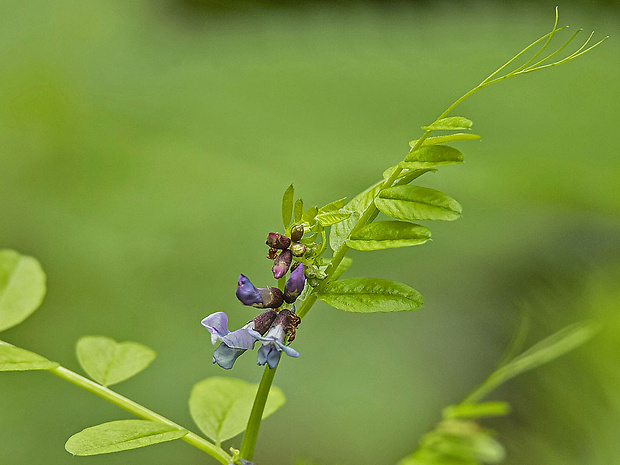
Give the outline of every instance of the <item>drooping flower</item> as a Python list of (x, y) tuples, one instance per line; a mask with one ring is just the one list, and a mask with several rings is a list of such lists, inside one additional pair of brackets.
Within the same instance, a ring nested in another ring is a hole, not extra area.
[(292, 252), (288, 249), (282, 251), (275, 259), (272, 268), (274, 278), (278, 279), (286, 274), (291, 264), (292, 260)]
[(285, 344), (285, 340), (289, 333), (293, 331), (299, 323), (299, 319), (291, 310), (285, 309), (278, 314), (264, 337), (255, 330), (248, 330), (251, 336), (263, 343), (258, 352), (257, 361), (258, 365), (268, 365), (271, 370), (276, 367), (280, 359), (282, 351), (292, 357), (298, 358), (300, 353)]
[(201, 322), (211, 334), (211, 341), (214, 346), (219, 340), (220, 344), (214, 351), (212, 362), (217, 364), (224, 369), (228, 369), (232, 368), (237, 358), (247, 350), (252, 350), (256, 341), (249, 331), (252, 331), (261, 335), (266, 333), (278, 314), (274, 310), (270, 309), (260, 314), (241, 328), (233, 332), (229, 332), (228, 327), (228, 316), (223, 312), (216, 312), (204, 318)]
[(302, 292), (305, 284), (304, 266), (300, 263), (291, 273), (285, 285), (284, 294), (284, 300), (288, 303), (293, 303)]
[(281, 306), (283, 302), (283, 293), (279, 289), (274, 287), (256, 288), (246, 276), (240, 273), (238, 280), (238, 283), (236, 291), (237, 298), (245, 305), (252, 306), (258, 308), (277, 308)]

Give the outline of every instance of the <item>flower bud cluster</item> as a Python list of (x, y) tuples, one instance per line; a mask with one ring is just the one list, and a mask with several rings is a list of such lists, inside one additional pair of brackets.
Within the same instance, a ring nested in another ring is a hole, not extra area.
[[(253, 349), (257, 340), (263, 344), (258, 352), (257, 365), (267, 365), (272, 369), (278, 364), (282, 352), (292, 357), (298, 357), (299, 353), (288, 345), (294, 338), (300, 319), (295, 313), (295, 309), (279, 309), (284, 303), (293, 304), (303, 291), (308, 273), (301, 259), (308, 253), (312, 254), (315, 249), (305, 245), (300, 242), (305, 230), (301, 224), (291, 227), (290, 237), (274, 232), (268, 234), (266, 243), (269, 247), (268, 258), (273, 260), (272, 271), (274, 278), (279, 279), (290, 273), (283, 290), (276, 287), (255, 287), (247, 276), (240, 274), (237, 282), (236, 295), (239, 301), (244, 305), (266, 310), (239, 329), (230, 333), (228, 329), (228, 316), (223, 312), (216, 312), (203, 319), (202, 323), (211, 334), (212, 345), (219, 343), (213, 354), (213, 362), (225, 369), (232, 368), (237, 358), (246, 351)], [(316, 277), (316, 271), (312, 271), (311, 275)], [(314, 270), (314, 265), (308, 265)]]

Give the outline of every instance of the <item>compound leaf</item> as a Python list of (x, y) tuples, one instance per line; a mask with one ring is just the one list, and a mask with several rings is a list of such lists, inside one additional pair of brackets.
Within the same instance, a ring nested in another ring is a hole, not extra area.
[(420, 309), (423, 303), (423, 297), (412, 288), (404, 284), (377, 278), (351, 278), (329, 283), (323, 290), (318, 293), (319, 298), (330, 305), (341, 310), (360, 313), (391, 312), (416, 310)]
[(119, 343), (110, 338), (102, 336), (84, 336), (78, 340), (76, 347), (77, 357), (82, 367), (89, 375), (94, 380), (105, 386), (109, 386), (125, 380), (135, 375), (146, 368), (154, 359), (156, 355), (154, 351), (144, 345), (130, 341)]
[(139, 448), (159, 443), (178, 439), (186, 435), (189, 431), (159, 422), (143, 420), (118, 420), (87, 428), (69, 438), (65, 445), (65, 449), (73, 455), (86, 456), (110, 453)]
[(46, 277), (38, 261), (31, 257), (22, 255), (12, 250), (0, 250), (0, 332), (17, 325), (23, 321), (29, 316), (40, 306), (46, 291)]

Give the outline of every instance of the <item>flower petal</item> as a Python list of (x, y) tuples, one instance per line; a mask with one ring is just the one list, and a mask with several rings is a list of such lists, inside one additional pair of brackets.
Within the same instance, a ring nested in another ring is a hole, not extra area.
[(232, 368), (237, 358), (241, 355), (247, 350), (243, 349), (233, 348), (227, 346), (226, 344), (222, 343), (215, 350), (213, 354), (212, 362), (218, 364), (221, 368), (228, 369)]
[(247, 329), (242, 328), (232, 332), (221, 338), (222, 342), (231, 348), (244, 349), (248, 350), (252, 350), (256, 341), (254, 337), (251, 336)]
[(204, 318), (201, 323), (211, 334), (211, 341), (214, 346), (217, 341), (228, 334), (229, 332), (227, 325), (228, 323), (228, 318), (225, 312), (216, 312)]
[(248, 278), (244, 275), (240, 274), (238, 279), (238, 283), (236, 291), (236, 295), (239, 300), (245, 305), (249, 305), (262, 304), (262, 298), (258, 291)]

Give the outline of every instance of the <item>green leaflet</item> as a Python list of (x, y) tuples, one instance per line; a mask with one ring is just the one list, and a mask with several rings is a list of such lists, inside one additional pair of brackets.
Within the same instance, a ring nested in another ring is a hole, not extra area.
[(430, 231), (425, 227), (420, 225), (398, 221), (382, 221), (368, 224), (358, 231), (354, 233), (346, 243), (350, 248), (365, 251), (419, 245), (429, 240), (431, 236)]
[(316, 215), (316, 219), (324, 226), (329, 226), (341, 222), (345, 220), (351, 216), (352, 212), (348, 211), (328, 211), (330, 212), (320, 213)]
[(340, 263), (334, 272), (332, 273), (331, 280), (334, 281), (338, 280), (347, 269), (351, 266), (352, 262), (353, 262), (351, 258), (347, 257), (343, 257), (342, 261)]
[[(422, 147), (431, 145), (440, 144), (446, 142), (451, 142), (469, 140), (477, 140), (481, 138), (479, 135), (468, 133), (454, 133), (456, 134), (444, 135), (440, 136), (428, 137), (422, 142)], [(409, 142), (410, 147), (414, 147), (419, 140), (413, 140)]]
[(393, 218), (407, 220), (445, 220), (449, 221), (458, 219), (462, 211), (461, 207), (456, 200), (436, 190), (418, 186), (403, 185), (393, 187), (383, 190), (375, 200), (375, 204), (378, 209), (385, 214)]
[(135, 375), (146, 368), (156, 357), (155, 351), (141, 344), (130, 341), (119, 343), (110, 338), (102, 336), (84, 336), (77, 341), (76, 352), (80, 364), (92, 379), (105, 386), (109, 386), (125, 380)]
[(0, 343), (0, 371), (18, 371), (41, 370), (46, 370), (53, 369), (59, 366), (59, 364), (51, 361), (35, 353), (4, 343)]
[(31, 257), (22, 255), (12, 250), (0, 250), (0, 332), (17, 325), (23, 321), (29, 316), (40, 306), (46, 291), (46, 277), (38, 261)]
[(314, 206), (310, 206), (303, 215), (301, 219), (303, 223), (313, 224), (318, 213), (318, 207)]
[(69, 438), (65, 445), (65, 449), (73, 455), (86, 456), (110, 453), (139, 448), (159, 443), (178, 439), (186, 435), (188, 431), (184, 429), (179, 429), (173, 426), (158, 422), (143, 420), (118, 420), (87, 428)]
[[(189, 401), (190, 412), (194, 421), (207, 437), (211, 438), (218, 444), (239, 434), (245, 430), (259, 384), (252, 384), (238, 379), (219, 377), (212, 377), (195, 384), (192, 390)], [(273, 386), (270, 391), (262, 418), (266, 418), (284, 404), (285, 398), (281, 390)]]
[(353, 212), (350, 217), (343, 221), (332, 226), (330, 230), (329, 240), (331, 249), (335, 252), (341, 247), (348, 238), (350, 233), (359, 219), (364, 210), (370, 206), (381, 187), (383, 181), (379, 181), (354, 197), (350, 202), (345, 205), (346, 210)]
[(329, 212), (333, 212), (341, 209), (345, 204), (346, 198), (342, 198), (342, 199), (337, 200), (326, 205), (320, 208), (318, 211), (319, 214)]
[(438, 463), (464, 463), (468, 464), (489, 463), (498, 463), (505, 459), (505, 452), (503, 446), (486, 431), (481, 429), (476, 425), (463, 422), (455, 422), (442, 428), (441, 423), (438, 429), (425, 435), (420, 443), (420, 447), (432, 454), (443, 459), (459, 460), (458, 462), (448, 461)]
[(457, 130), (470, 129), (473, 124), (472, 121), (464, 117), (454, 116), (440, 119), (435, 121), (431, 125), (422, 127), (423, 130)]
[(303, 200), (298, 198), (295, 202), (294, 207), (294, 222), (297, 224), (301, 222), (303, 211)]
[(429, 145), (410, 152), (405, 158), (405, 162), (429, 163), (428, 167), (438, 166), (448, 164), (463, 163), (464, 155), (458, 150), (452, 147), (443, 145)]
[(416, 310), (420, 309), (423, 303), (423, 297), (412, 288), (404, 284), (377, 278), (352, 278), (328, 283), (323, 290), (318, 293), (318, 298), (332, 306), (341, 310), (360, 313), (391, 312)]
[(509, 404), (505, 402), (485, 402), (483, 403), (474, 404), (462, 403), (463, 404), (449, 406), (443, 409), (442, 415), (444, 419), (464, 419), (497, 416), (504, 416), (510, 413), (511, 408)]
[(283, 221), (284, 229), (288, 228), (290, 224), (293, 210), (294, 188), (293, 184), (290, 184), (286, 190), (283, 195), (282, 202), (282, 217)]
[(500, 385), (520, 374), (536, 368), (557, 358), (577, 348), (592, 338), (597, 331), (596, 326), (586, 321), (568, 326), (536, 344), (495, 371), (466, 399), (463, 403), (475, 403)]

